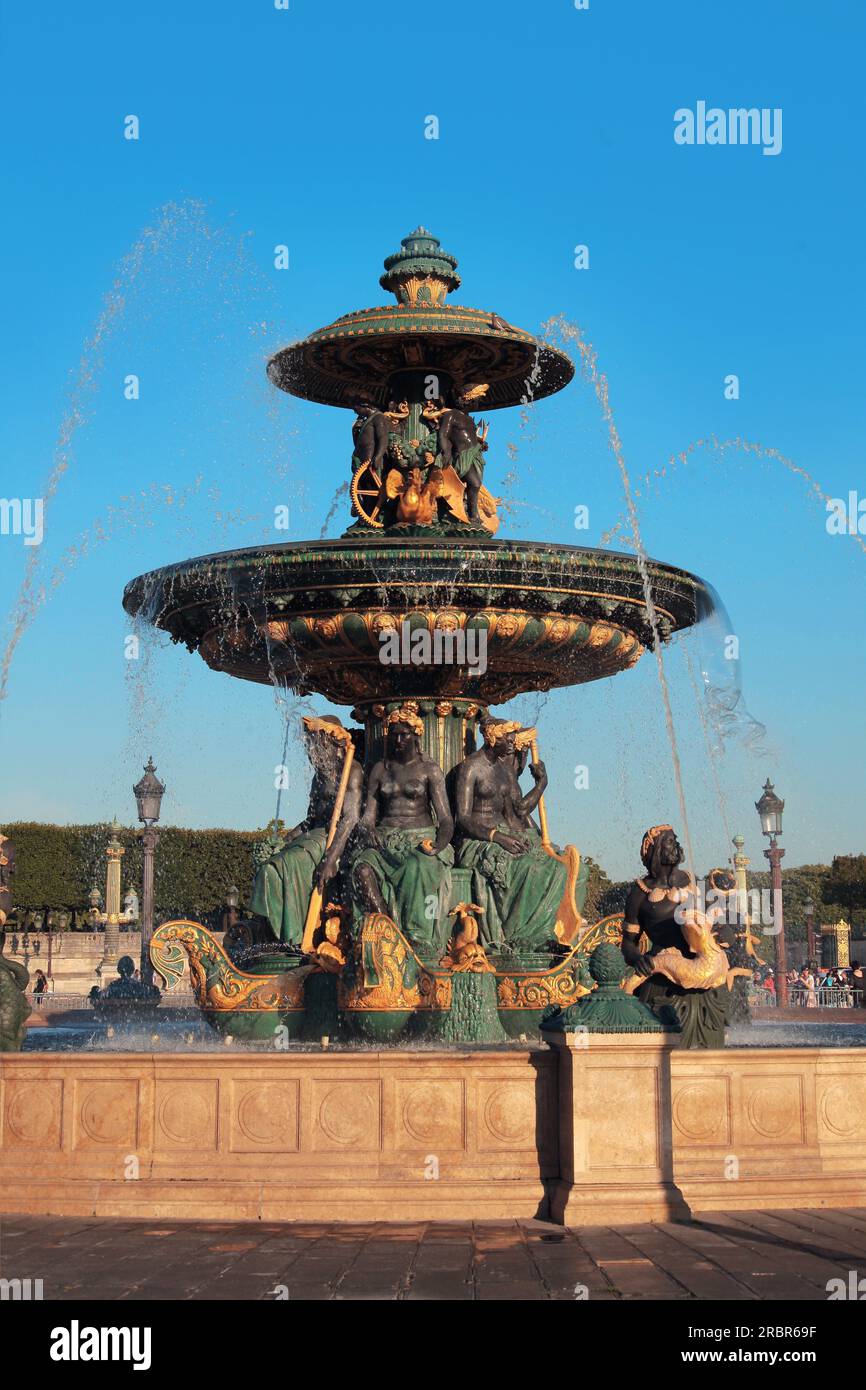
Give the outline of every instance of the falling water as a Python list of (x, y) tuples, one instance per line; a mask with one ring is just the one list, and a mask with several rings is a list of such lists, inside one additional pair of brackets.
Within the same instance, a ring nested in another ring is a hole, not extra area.
[[(129, 297), (150, 257), (156, 255), (188, 225), (207, 232), (202, 222), (204, 204), (192, 199), (180, 204), (167, 203), (159, 211), (155, 222), (144, 229), (130, 250), (122, 259), (93, 331), (86, 343), (69, 391), (68, 404), (60, 425), (54, 450), (52, 467), (42, 493), (43, 509), (47, 512), (72, 461), (77, 435), (88, 419), (87, 405), (97, 386), (107, 344), (122, 318)], [(11, 667), (18, 645), (42, 605), (63, 577), (57, 569), (47, 585), (39, 582), (42, 549), (34, 546), (28, 552), (24, 575), (18, 596), (10, 615), (10, 634), (0, 662), (0, 706), (6, 697)], [(83, 551), (80, 543), (78, 549), (67, 557), (74, 562)], [(102, 539), (97, 526), (92, 538)]]
[[(777, 449), (738, 436), (730, 439), (721, 440), (713, 433), (706, 437), (693, 441), (682, 450), (670, 456), (666, 465), (648, 471), (639, 482), (646, 488), (656, 481), (668, 477), (676, 468), (678, 464), (686, 465), (693, 454), (701, 450), (710, 449), (723, 457), (729, 451), (742, 451), (763, 459), (780, 463), (789, 471), (804, 480), (809, 490), (825, 507), (831, 500), (808, 471)], [(622, 516), (602, 538), (602, 544), (608, 544), (627, 522)], [(866, 541), (858, 534), (854, 533), (852, 537), (866, 554)], [(634, 495), (639, 497), (640, 493), (637, 488)]]
[(732, 839), (727, 809), (727, 801), (722, 788), (719, 774), (718, 759), (720, 750), (718, 744), (711, 739), (705, 707), (701, 699), (697, 678), (695, 674), (692, 657), (686, 645), (684, 648), (686, 664), (690, 681), (693, 689), (698, 710), (708, 762), (711, 770), (724, 831), (726, 845), (730, 844)]
[[(86, 343), (70, 393), (68, 407), (61, 422), (54, 452), (54, 462), (42, 495), (45, 513), (71, 463), (75, 438), (86, 417), (85, 408), (87, 400), (95, 388), (105, 345), (124, 309), (129, 288), (138, 276), (147, 254), (158, 250), (165, 238), (192, 209), (199, 210), (199, 204), (176, 205), (170, 202), (162, 208), (155, 226), (146, 228), (122, 261), (111, 289), (107, 295), (92, 336)], [(33, 547), (28, 554), (23, 581), (12, 615), (12, 630), (0, 664), (0, 705), (5, 699), (11, 665), (17, 646), (45, 598), (45, 589), (37, 586), (40, 563), (39, 547)]]
[(320, 539), (326, 539), (329, 525), (332, 519), (338, 510), (341, 499), (348, 493), (349, 487), (349, 483), (345, 481), (337, 488), (320, 531)]
[(585, 340), (579, 325), (569, 322), (563, 314), (552, 318), (541, 326), (545, 334), (558, 333), (564, 342), (574, 343), (580, 354), (584, 374), (591, 381), (607, 427), (609, 443), (620, 471), (638, 566), (641, 577), (647, 614), (654, 636), (654, 648), (679, 805), (684, 830), (690, 873), (696, 878), (694, 857), (685, 799), (680, 758), (662, 652), (662, 644), (653, 596), (646, 551), (641, 538), (639, 519), (631, 482), (609, 397), (607, 376), (599, 370), (596, 350)]

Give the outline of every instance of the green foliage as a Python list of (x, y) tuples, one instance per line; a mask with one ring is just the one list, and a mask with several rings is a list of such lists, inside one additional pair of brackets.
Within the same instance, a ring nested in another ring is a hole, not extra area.
[(826, 885), (827, 900), (844, 904), (846, 917), (849, 922), (862, 926), (866, 921), (866, 854), (834, 857)]
[[(866, 910), (852, 910), (839, 892), (839, 882), (833, 878), (833, 870), (828, 865), (806, 865), (782, 870), (782, 883), (786, 939), (793, 941), (805, 941), (807, 936), (806, 915), (806, 904), (811, 900), (814, 906), (814, 926), (817, 934), (822, 924), (832, 924), (844, 917), (852, 926), (854, 934), (862, 935), (866, 924)], [(748, 874), (749, 889), (769, 889), (771, 885), (770, 870), (754, 872), (750, 870)], [(857, 856), (861, 860), (866, 864), (866, 856)], [(841, 862), (836, 858), (834, 865)], [(762, 936), (762, 942), (769, 940)]]
[(616, 882), (609, 880), (599, 895), (597, 905), (597, 915), (593, 920), (597, 921), (616, 913), (623, 912), (628, 893), (632, 885), (632, 880)]
[[(238, 887), (242, 908), (251, 890), (253, 845), (262, 837), (262, 831), (198, 830), (162, 827), (155, 862), (155, 915), (157, 920), (187, 916), (200, 919), (221, 908), (228, 887)], [(15, 844), (17, 865), (13, 888), (13, 904), (20, 909), (86, 908), (89, 894), (94, 885), (105, 894), (105, 847), (112, 833), (107, 825), (60, 826), (29, 822), (5, 824), (4, 832)], [(118, 836), (125, 849), (121, 875), (123, 892), (133, 885), (141, 896), (142, 852), (137, 829), (123, 827)]]
[(589, 856), (584, 856), (584, 863), (589, 871), (583, 914), (589, 925), (593, 924), (599, 920), (602, 914), (599, 910), (599, 903), (611, 886), (611, 882), (607, 874), (601, 866)]
[[(156, 856), (155, 903), (157, 920), (187, 916), (200, 920), (220, 910), (228, 887), (238, 887), (242, 909), (251, 890), (254, 845), (266, 838), (269, 827), (253, 831), (201, 830), (162, 827)], [(33, 822), (6, 823), (2, 830), (16, 844), (17, 870), (13, 886), (13, 904), (20, 909), (86, 909), (90, 890), (95, 886), (105, 893), (105, 847), (112, 832), (107, 824), (62, 826)], [(866, 936), (866, 855), (837, 856), (831, 865), (806, 865), (782, 870), (786, 936), (791, 941), (806, 940), (806, 902), (813, 901), (816, 932), (822, 923), (833, 923), (843, 916), (851, 923), (854, 937)], [(589, 877), (584, 914), (589, 925), (623, 908), (632, 881), (613, 882), (599, 864), (588, 857)], [(126, 851), (122, 861), (122, 891), (133, 885), (141, 894), (142, 854), (138, 829), (123, 827), (118, 835)], [(770, 889), (770, 871), (748, 872), (749, 889)], [(773, 937), (762, 935), (759, 954), (772, 961)]]

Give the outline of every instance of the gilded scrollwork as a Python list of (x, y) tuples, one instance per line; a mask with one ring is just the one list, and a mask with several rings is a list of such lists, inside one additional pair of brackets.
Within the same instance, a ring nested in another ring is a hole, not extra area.
[(154, 932), (150, 947), (151, 961), (169, 989), (176, 985), (182, 974), (185, 954), (188, 960), (191, 983), (199, 1008), (210, 1011), (299, 1011), (304, 1009), (304, 983), (311, 970), (309, 964), (292, 970), (268, 975), (251, 975), (236, 969), (214, 936), (200, 923), (184, 919), (165, 923)]
[(447, 975), (438, 975), (426, 969), (392, 919), (381, 913), (370, 913), (363, 921), (356, 949), (355, 969), (351, 977), (341, 976), (338, 985), (338, 1005), (343, 1011), (388, 1012), (449, 1009), (451, 1005), (451, 980)]
[(565, 1007), (590, 991), (577, 978), (578, 951), (576, 947), (550, 971), (526, 973), (515, 971), (497, 973), (497, 1005), (500, 1010), (544, 1009), (549, 1006)]

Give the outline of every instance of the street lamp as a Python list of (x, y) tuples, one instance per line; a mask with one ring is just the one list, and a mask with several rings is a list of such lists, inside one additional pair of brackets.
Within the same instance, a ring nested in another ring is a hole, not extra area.
[(227, 891), (225, 895), (223, 922), (224, 931), (230, 931), (237, 925), (240, 894), (238, 888), (233, 885)]
[(815, 904), (810, 898), (804, 905), (806, 918), (807, 936), (807, 950), (808, 960), (810, 964), (817, 959), (815, 947), (814, 920)]
[(143, 776), (133, 789), (137, 804), (138, 816), (144, 827), (141, 832), (143, 851), (143, 882), (141, 927), (140, 978), (146, 984), (154, 983), (149, 951), (153, 930), (154, 892), (154, 854), (160, 836), (155, 824), (159, 819), (162, 797), (166, 788), (155, 775), (155, 768), (151, 757), (146, 765)]
[(779, 1007), (788, 1006), (788, 990), (785, 933), (782, 893), (781, 861), (785, 851), (778, 846), (777, 839), (782, 832), (782, 817), (785, 803), (775, 792), (773, 785), (768, 779), (765, 784), (761, 798), (755, 804), (760, 818), (762, 833), (769, 838), (769, 847), (763, 852), (771, 867), (774, 917), (776, 925), (775, 972), (776, 996)]

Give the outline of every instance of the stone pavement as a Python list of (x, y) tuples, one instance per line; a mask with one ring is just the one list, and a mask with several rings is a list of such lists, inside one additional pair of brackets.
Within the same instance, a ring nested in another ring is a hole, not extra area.
[(616, 1300), (620, 1299), (827, 1300), (827, 1280), (866, 1272), (866, 1209), (705, 1214), (693, 1223), (565, 1229), (537, 1221), (388, 1224), (154, 1222), (83, 1218), (0, 1216), (0, 1277), (43, 1279), (45, 1300), (291, 1299), (296, 1300)]

